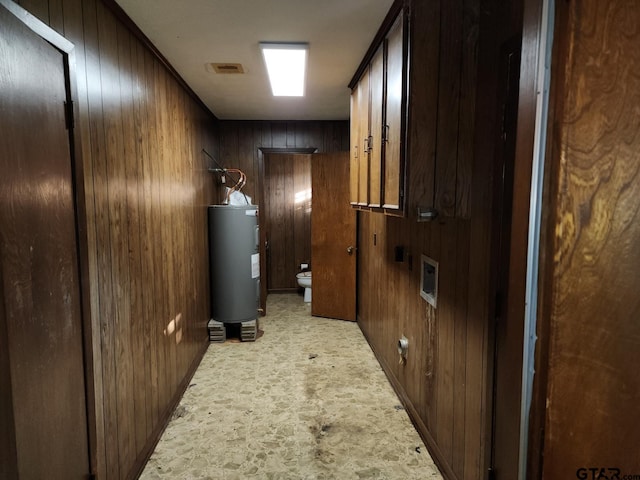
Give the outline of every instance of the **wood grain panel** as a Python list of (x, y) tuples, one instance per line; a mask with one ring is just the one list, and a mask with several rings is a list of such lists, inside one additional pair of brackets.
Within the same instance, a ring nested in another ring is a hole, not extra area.
[(470, 191), (472, 180), (473, 154), (473, 147), (475, 128), (475, 116), (477, 88), (478, 66), (480, 0), (464, 0), (462, 16), (462, 45), (460, 75), (460, 95), (458, 129), (460, 133), (457, 148), (455, 216), (459, 218), (470, 218)]
[(350, 143), (351, 147), (350, 152), (350, 201), (351, 205), (357, 205), (358, 203), (360, 176), (359, 178), (360, 159), (362, 152), (362, 147), (359, 141), (360, 133), (360, 124), (359, 119), (360, 117), (358, 97), (358, 85), (356, 85), (352, 91), (350, 98), (350, 110), (351, 114), (350, 123)]
[(358, 118), (359, 124), (358, 130), (360, 135), (359, 140), (359, 145), (361, 145), (359, 157), (359, 166), (358, 170), (359, 174), (358, 189), (358, 205), (365, 206), (369, 204), (369, 175), (371, 151), (369, 139), (370, 131), (370, 101), (371, 97), (370, 86), (370, 69), (360, 80), (357, 91), (357, 99), (358, 105), (357, 110), (359, 114)]
[(311, 265), (311, 222), (312, 200), (311, 196), (312, 186), (311, 155), (295, 155), (293, 159), (293, 202), (292, 206), (294, 210), (293, 235), (293, 267), (296, 273), (299, 271), (301, 262)]
[(442, 2), (441, 17), (441, 24), (439, 81), (436, 165), (434, 177), (435, 185), (435, 207), (441, 216), (455, 216), (457, 161), (458, 137), (472, 133), (467, 131), (459, 135), (460, 93), (460, 69), (462, 54), (462, 36), (463, 0), (458, 0)]
[(352, 321), (356, 321), (356, 255), (347, 249), (356, 246), (356, 213), (348, 204), (349, 193), (343, 183), (334, 181), (336, 177), (343, 178), (348, 176), (349, 162), (347, 151), (328, 154), (318, 154), (310, 155), (312, 173), (313, 211), (311, 222), (313, 235), (310, 241), (312, 250), (313, 286), (311, 311), (312, 315)]
[(75, 42), (78, 72), (79, 113), (76, 124), (86, 163), (83, 168), (89, 260), (90, 309), (95, 326), (92, 330), (93, 405), (91, 409), (94, 421), (92, 470), (101, 478), (131, 478), (138, 472), (150, 452), (207, 343), (206, 324), (209, 315), (208, 274), (200, 267), (207, 264), (206, 205), (215, 200), (219, 189), (207, 171), (209, 165), (200, 152), (202, 148), (219, 155), (216, 119), (188, 94), (174, 76), (102, 2), (71, 0), (35, 0), (25, 3), (31, 12)]
[(311, 161), (309, 155), (287, 154), (267, 154), (265, 160), (265, 213), (267, 220), (267, 235), (269, 240), (268, 259), (268, 290), (278, 291), (287, 290), (298, 290), (297, 281), (295, 276), (300, 270), (299, 263), (311, 263)]
[[(87, 66), (83, 20), (83, 8), (90, 12), (91, 2), (84, 3), (80, 0), (64, 0), (62, 5), (64, 36), (74, 44), (77, 76), (75, 76), (78, 99), (76, 103), (78, 118), (76, 125), (76, 138), (83, 139), (80, 143), (82, 163), (77, 175), (83, 177), (82, 184), (76, 186), (80, 195), (84, 191), (85, 204), (79, 204), (80, 216), (86, 218), (86, 225), (79, 224), (87, 239), (86, 245), (80, 244), (81, 252), (96, 245), (95, 213), (95, 194), (93, 178), (93, 162), (87, 160), (92, 158), (92, 143), (86, 140), (90, 138)], [(101, 355), (85, 356), (87, 363), (87, 378), (88, 416), (95, 419), (89, 426), (92, 472), (104, 472), (104, 455), (98, 455), (98, 451), (104, 452), (104, 419), (102, 397), (103, 384)], [(92, 306), (99, 305), (99, 285), (95, 282), (83, 281), (89, 296), (83, 299), (83, 308), (86, 317), (91, 317), (91, 325), (85, 325), (85, 352), (93, 351), (93, 345), (100, 345), (101, 331), (98, 317), (91, 314)], [(87, 260), (81, 265), (83, 278), (95, 278), (97, 270), (97, 256), (86, 252), (81, 255)]]
[(395, 209), (402, 208), (401, 190), (405, 187), (400, 183), (405, 179), (401, 176), (403, 163), (403, 143), (402, 139), (403, 129), (402, 109), (403, 103), (403, 82), (406, 78), (404, 69), (406, 52), (404, 38), (404, 14), (401, 14), (391, 28), (386, 41), (387, 48), (386, 67), (385, 125), (384, 189), (383, 207)]
[(11, 480), (18, 480), (17, 453), (15, 439), (15, 427), (13, 411), (13, 406), (11, 382), (10, 361), (8, 351), (9, 345), (7, 327), (6, 309), (4, 299), (4, 287), (2, 275), (0, 273), (0, 384), (2, 388), (0, 391), (0, 478)]
[(409, 68), (411, 78), (408, 95), (408, 148), (410, 153), (406, 161), (406, 176), (408, 184), (408, 211), (410, 215), (419, 207), (434, 207), (434, 173), (436, 158), (436, 141), (438, 106), (438, 75), (435, 74), (440, 56), (440, 0), (434, 0), (427, 2), (412, 2), (410, 13), (410, 25), (409, 40), (412, 53)]
[[(640, 298), (638, 294), (638, 267), (640, 263), (640, 164), (637, 153), (640, 147), (639, 97), (640, 85), (640, 4), (628, 1), (590, 2), (558, 4), (554, 61), (561, 65), (554, 83), (551, 149), (548, 158), (549, 193), (547, 199), (550, 212), (546, 228), (549, 233), (551, 250), (544, 257), (552, 281), (545, 285), (548, 317), (540, 319), (547, 324), (548, 362), (543, 462), (542, 478), (574, 477), (579, 468), (618, 469), (620, 477), (640, 473), (640, 460), (636, 446), (640, 444), (639, 421), (640, 384), (637, 368), (640, 345)], [(611, 469), (595, 475), (614, 475)]]
[[(491, 280), (496, 268), (492, 258), (492, 221), (493, 210), (492, 181), (494, 169), (496, 81), (490, 62), (480, 70), (480, 59), (496, 57), (496, 39), (514, 27), (507, 22), (501, 26), (497, 20), (503, 7), (492, 3), (463, 0), (452, 3), (410, 1), (409, 41), (412, 54), (410, 63), (407, 172), (408, 184), (408, 218), (387, 219), (381, 227), (374, 213), (361, 213), (359, 220), (359, 323), (391, 381), (402, 399), (446, 478), (484, 479), (489, 466), (491, 403), (491, 302), (494, 292)], [(423, 253), (439, 261), (439, 295), (437, 308), (430, 307), (420, 296), (420, 257)], [(437, 222), (415, 223), (415, 208), (434, 206), (434, 198), (441, 215)], [(409, 354), (404, 364), (398, 363), (397, 340), (403, 333), (410, 341)], [(395, 262), (395, 246), (404, 246), (404, 259)], [(384, 250), (372, 245), (371, 238), (375, 232), (383, 236), (376, 241)]]
[[(92, 307), (94, 322), (98, 322), (99, 338), (94, 338), (94, 345), (101, 345), (103, 349), (110, 343), (112, 337), (109, 323), (104, 320), (112, 317), (113, 307), (111, 301), (110, 262), (109, 245), (100, 226), (109, 223), (107, 204), (102, 194), (105, 189), (97, 188), (92, 199), (94, 206), (94, 224), (88, 229), (93, 232), (94, 251), (90, 258), (95, 258), (95, 268), (91, 283), (94, 290), (92, 297)], [(105, 150), (104, 121), (102, 114), (102, 98), (100, 89), (88, 89), (87, 106), (89, 129), (89, 136), (83, 136), (83, 144), (87, 143), (91, 146), (90, 155), (84, 158), (89, 159), (93, 176), (85, 182), (94, 185), (106, 185), (107, 179), (104, 162), (98, 161)], [(112, 465), (118, 466), (117, 459), (113, 460), (111, 451), (117, 443), (114, 437), (115, 431), (116, 412), (112, 401), (113, 381), (101, 383), (101, 398), (95, 403), (99, 403), (103, 414), (102, 422), (96, 421), (103, 434), (97, 439), (96, 451), (99, 464), (99, 472), (107, 478), (107, 461), (112, 459)], [(84, 38), (86, 78), (87, 83), (100, 84), (100, 54), (98, 45), (97, 8), (94, 0), (84, 2), (82, 24), (78, 27), (86, 29)], [(98, 378), (115, 378), (112, 359), (105, 356), (103, 350), (97, 356), (94, 349), (94, 357), (99, 358), (102, 369), (98, 371)]]
[[(11, 395), (2, 402), (12, 410), (3, 413), (3, 420), (13, 420), (7, 430), (14, 438), (6, 438), (3, 431), (2, 443), (7, 447), (10, 463), (1, 469), (25, 478), (84, 478), (89, 472), (89, 457), (83, 352), (81, 293), (72, 146), (65, 116), (65, 104), (70, 101), (67, 88), (70, 61), (67, 53), (46, 40), (19, 19), (19, 13), (2, 5), (0, 9), (0, 55), (3, 59), (0, 75), (0, 127), (6, 137), (0, 147), (1, 192), (0, 211), (0, 264), (2, 284), (2, 331), (6, 348), (1, 361), (2, 379), (10, 383), (0, 387)], [(38, 141), (33, 143), (32, 132), (38, 131)]]
[[(252, 189), (251, 184), (243, 190), (254, 199), (254, 203), (265, 205), (265, 199), (261, 180), (264, 176), (264, 156), (260, 147), (267, 149), (274, 148), (272, 133), (275, 126), (285, 123), (286, 127), (295, 132), (292, 137), (296, 143), (292, 148), (317, 148), (318, 152), (328, 152), (327, 148), (340, 147), (340, 151), (349, 151), (349, 121), (298, 121), (292, 122), (270, 121), (221, 121), (220, 126), (220, 151), (219, 160), (221, 164), (228, 167), (233, 165), (229, 160), (229, 155), (239, 155), (233, 152), (242, 152), (242, 158), (253, 158), (253, 169), (257, 177)], [(260, 283), (261, 293), (261, 308), (266, 312), (266, 302), (268, 278), (264, 274)], [(247, 134), (239, 145), (238, 133), (242, 128), (253, 132), (253, 136)], [(261, 258), (261, 272), (267, 272), (267, 255), (262, 251)], [(264, 249), (266, 228), (261, 224), (261, 242)], [(241, 161), (235, 156), (236, 161)]]
[(369, 193), (370, 197), (368, 202), (370, 207), (380, 207), (382, 203), (382, 165), (383, 159), (382, 155), (383, 143), (383, 123), (384, 51), (384, 47), (382, 44), (372, 59), (370, 73), (370, 94), (371, 98), (370, 117), (370, 131), (371, 137), (369, 171)]
[[(272, 121), (220, 121), (220, 157), (215, 159), (227, 168), (231, 168), (241, 164), (245, 173), (254, 172), (255, 179), (248, 178), (247, 186), (242, 190), (253, 198), (254, 203), (260, 203), (260, 186), (257, 181), (260, 173), (258, 147), (271, 148), (317, 148), (319, 153), (337, 151), (349, 151), (349, 121), (296, 121), (292, 122)], [(285, 146), (287, 128), (294, 133), (289, 136), (289, 142), (296, 142)], [(285, 141), (277, 139), (284, 135)], [(274, 131), (276, 138), (274, 142)]]

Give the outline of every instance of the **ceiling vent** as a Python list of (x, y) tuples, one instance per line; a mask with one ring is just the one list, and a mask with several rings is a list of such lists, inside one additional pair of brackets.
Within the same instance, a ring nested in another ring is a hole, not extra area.
[(208, 65), (215, 73), (222, 74), (241, 74), (245, 73), (242, 65), (238, 63), (212, 63)]

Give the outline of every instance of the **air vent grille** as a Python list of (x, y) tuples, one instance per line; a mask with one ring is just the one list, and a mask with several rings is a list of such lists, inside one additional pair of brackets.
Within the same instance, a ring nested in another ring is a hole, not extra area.
[(244, 70), (242, 65), (238, 63), (211, 63), (210, 65), (214, 72), (220, 74), (243, 74)]

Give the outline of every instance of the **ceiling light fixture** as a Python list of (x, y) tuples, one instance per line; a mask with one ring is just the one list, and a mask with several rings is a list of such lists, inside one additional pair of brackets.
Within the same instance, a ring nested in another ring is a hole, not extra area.
[(261, 42), (260, 45), (267, 68), (272, 90), (273, 96), (304, 96), (305, 87), (306, 67), (308, 52), (308, 43), (273, 43)]

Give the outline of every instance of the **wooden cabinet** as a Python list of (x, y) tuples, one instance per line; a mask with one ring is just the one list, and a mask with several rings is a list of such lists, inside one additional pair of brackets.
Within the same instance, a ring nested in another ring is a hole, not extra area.
[(400, 10), (380, 41), (376, 45), (370, 60), (362, 67), (352, 83), (351, 110), (351, 204), (356, 207), (372, 209), (383, 209), (391, 213), (402, 213), (404, 194), (404, 155), (402, 138), (404, 127), (402, 123), (406, 91), (403, 87), (406, 76), (406, 42), (404, 38), (404, 10)]
[(368, 71), (352, 90), (351, 99), (351, 138), (350, 142), (351, 146), (350, 161), (350, 201), (353, 206), (368, 206), (368, 188), (369, 159), (368, 139), (369, 117), (368, 109), (369, 101), (369, 78)]
[(462, 18), (464, 8), (461, 2), (427, 2), (420, 0), (396, 0), (387, 15), (349, 85), (352, 90), (352, 178), (351, 203), (356, 208), (383, 212), (391, 215), (412, 216), (421, 222), (439, 217), (470, 218), (475, 122), (478, 23), (470, 22), (464, 36), (458, 27), (449, 33), (451, 18)]
[(383, 144), (385, 153), (384, 160), (384, 183), (383, 187), (384, 197), (383, 207), (387, 209), (401, 210), (403, 205), (404, 187), (404, 169), (402, 153), (402, 117), (402, 104), (404, 92), (403, 83), (406, 59), (403, 37), (402, 13), (396, 20), (389, 33), (386, 40), (387, 55), (386, 60), (386, 89), (384, 97), (384, 109), (385, 115)]

